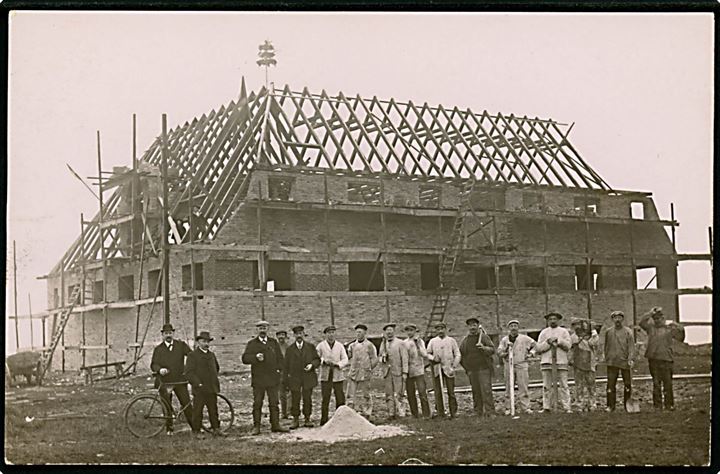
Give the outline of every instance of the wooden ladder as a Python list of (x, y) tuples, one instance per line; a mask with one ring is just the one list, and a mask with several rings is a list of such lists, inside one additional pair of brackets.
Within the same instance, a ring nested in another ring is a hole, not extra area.
[(38, 384), (41, 384), (44, 377), (51, 364), (53, 355), (60, 341), (65, 328), (72, 312), (75, 306), (80, 303), (81, 296), (84, 296), (84, 284), (76, 285), (69, 299), (69, 306), (65, 307), (61, 314), (60, 320), (52, 336), (50, 346), (42, 352), (38, 376)]
[(425, 334), (430, 334), (435, 324), (444, 320), (452, 289), (451, 285), (453, 275), (464, 245), (463, 230), (465, 218), (465, 214), (468, 209), (470, 196), (475, 186), (475, 180), (471, 178), (460, 193), (460, 204), (455, 219), (449, 245), (445, 248), (441, 258), (439, 273), (439, 286), (436, 291)]

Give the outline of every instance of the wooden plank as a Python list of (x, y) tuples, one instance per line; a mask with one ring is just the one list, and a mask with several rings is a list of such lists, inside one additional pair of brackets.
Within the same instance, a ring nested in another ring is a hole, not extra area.
[[(492, 180), (492, 178), (484, 166), (481, 165), (481, 157), (475, 154), (471, 144), (467, 142), (459, 128), (454, 123), (453, 118), (456, 113), (460, 116), (459, 111), (456, 107), (451, 114), (448, 114), (446, 110), (440, 105), (438, 109), (445, 117), (448, 122), (455, 131), (463, 144), (467, 150), (465, 155), (462, 159), (462, 161), (468, 169), (472, 178), (476, 180), (476, 171), (479, 167), (485, 179)], [(475, 165), (471, 170), (470, 168), (465, 160), (469, 153), (475, 161)], [(454, 144), (452, 144), (453, 148)]]
[[(373, 122), (381, 126), (378, 122), (373, 112), (373, 108), (377, 106), (383, 115), (383, 123), (387, 120), (388, 125), (395, 134), (395, 138), (392, 144), (389, 144), (389, 148), (392, 149), (396, 156), (395, 148), (400, 140), (405, 147), (405, 151), (398, 161), (408, 175), (412, 174), (417, 169), (423, 177), (429, 177), (427, 170), (423, 169), (419, 161), (410, 151), (411, 146), (409, 142), (403, 138), (399, 129), (391, 121), (387, 111), (381, 106), (376, 96), (374, 96), (369, 107), (365, 105), (364, 101), (360, 100), (361, 105), (367, 110), (368, 116), (372, 118)], [(404, 161), (408, 155), (414, 164), (413, 170), (409, 171)], [(439, 167), (432, 162), (431, 166), (435, 167), (440, 175), (442, 174)], [(384, 132), (379, 132), (384, 136)]]
[[(517, 139), (521, 147), (528, 155), (532, 161), (538, 168), (541, 174), (546, 179), (546, 184), (551, 185), (555, 184), (548, 176), (546, 173), (547, 169), (551, 170), (561, 185), (566, 187), (566, 184), (561, 175), (553, 168), (543, 152), (524, 128), (524, 122), (519, 121), (512, 113), (507, 119), (502, 114), (498, 114), (499, 118), (508, 124), (509, 128)], [(517, 132), (522, 132), (525, 137), (532, 145), (535, 150), (532, 154), (525, 144), (524, 141)], [(546, 166), (546, 170), (543, 170), (536, 160), (537, 156), (541, 158)], [(516, 126), (516, 130), (509, 126), (514, 123)]]

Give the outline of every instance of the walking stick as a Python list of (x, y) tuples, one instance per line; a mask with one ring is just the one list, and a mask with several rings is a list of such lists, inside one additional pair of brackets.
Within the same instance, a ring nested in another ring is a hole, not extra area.
[[(440, 392), (441, 402), (443, 409), (442, 415), (444, 418), (445, 414), (445, 409), (449, 408), (445, 402), (445, 391), (443, 377), (442, 363), (438, 361), (439, 366), (439, 370)], [(448, 402), (449, 404), (449, 399)]]
[(508, 356), (509, 374), (510, 403), (510, 412), (511, 416), (515, 417), (515, 398), (514, 387), (515, 383), (514, 372), (514, 363), (513, 344), (510, 344)]
[(558, 385), (557, 354), (557, 346), (553, 345), (551, 349), (551, 357), (552, 355), (551, 366), (552, 387), (553, 401), (552, 406), (553, 410), (557, 410), (558, 402), (559, 402), (558, 395)]

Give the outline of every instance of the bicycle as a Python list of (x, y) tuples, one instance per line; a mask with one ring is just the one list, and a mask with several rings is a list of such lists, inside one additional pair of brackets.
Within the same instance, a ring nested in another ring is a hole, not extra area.
[[(177, 385), (188, 384), (188, 381), (182, 382), (161, 382), (158, 388), (154, 391), (136, 395), (127, 404), (124, 413), (124, 420), (126, 428), (135, 436), (139, 438), (150, 438), (157, 435), (164, 430), (168, 420), (178, 422), (184, 419), (184, 410), (193, 403), (181, 406), (177, 411), (163, 399), (160, 394), (163, 389)], [(218, 414), (221, 432), (227, 431), (232, 425), (234, 421), (234, 410), (228, 398), (221, 394), (217, 394)], [(202, 429), (206, 431), (211, 431), (209, 420), (203, 416)], [(172, 390), (170, 396), (172, 401)]]

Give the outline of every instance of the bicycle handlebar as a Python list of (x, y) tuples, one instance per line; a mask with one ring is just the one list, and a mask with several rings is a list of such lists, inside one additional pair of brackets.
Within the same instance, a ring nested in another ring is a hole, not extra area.
[[(166, 385), (181, 385), (185, 384), (186, 385), (190, 383), (188, 380), (175, 382), (165, 382), (161, 380), (160, 383), (161, 386)], [(159, 376), (162, 377), (162, 375), (158, 372), (151, 372), (151, 375), (155, 376)]]

